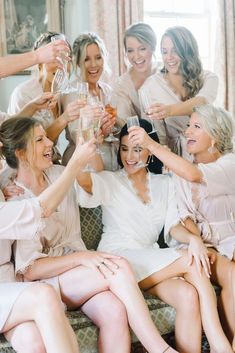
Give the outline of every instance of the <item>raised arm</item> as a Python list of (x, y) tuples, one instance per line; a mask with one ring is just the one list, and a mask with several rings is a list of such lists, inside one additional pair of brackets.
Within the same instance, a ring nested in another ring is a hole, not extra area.
[(79, 172), (87, 163), (90, 159), (94, 158), (96, 146), (95, 145), (95, 139), (92, 140), (82, 145), (79, 144), (76, 148), (72, 156), (60, 177), (49, 187), (43, 191), (38, 198), (40, 202), (43, 212), (44, 217), (49, 217), (51, 213), (55, 211), (55, 210), (59, 204), (63, 199), (67, 191), (72, 184)]
[(135, 144), (139, 144), (150, 151), (150, 153), (155, 155), (159, 159), (163, 162), (164, 165), (176, 174), (181, 177), (191, 182), (195, 182), (200, 183), (202, 180), (202, 173), (197, 167), (197, 166), (172, 152), (167, 149), (163, 146), (156, 142), (146, 133), (144, 129), (137, 127), (131, 127), (129, 130), (129, 138), (135, 146)]
[(41, 63), (47, 63), (57, 61), (59, 65), (61, 65), (61, 61), (57, 59), (61, 54), (62, 52), (66, 51), (69, 53), (70, 51), (65, 41), (61, 40), (58, 40), (37, 49), (38, 50), (28, 52), (26, 53), (13, 55), (4, 57), (0, 57), (0, 78), (6, 77), (34, 65)]

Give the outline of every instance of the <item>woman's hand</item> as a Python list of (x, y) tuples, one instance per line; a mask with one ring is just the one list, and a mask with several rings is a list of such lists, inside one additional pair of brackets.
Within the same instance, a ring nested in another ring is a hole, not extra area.
[(64, 52), (67, 52), (69, 56), (70, 55), (70, 49), (67, 43), (63, 40), (57, 40), (55, 41), (50, 43), (35, 50), (36, 60), (37, 63), (44, 63), (57, 62), (59, 68), (63, 69), (63, 66), (60, 58), (62, 54), (63, 56), (63, 61), (64, 59), (68, 61), (72, 59), (68, 56), (64, 56)]
[(115, 116), (108, 113), (109, 112), (104, 112), (103, 115), (101, 123), (101, 127), (102, 133), (105, 137), (106, 136), (109, 134), (116, 122), (116, 118)]
[(208, 249), (207, 248), (204, 244), (202, 239), (198, 236), (196, 236), (192, 235), (190, 239), (188, 250), (189, 265), (192, 265), (193, 261), (195, 261), (195, 263), (200, 275), (201, 275), (202, 271), (203, 270), (204, 270), (207, 277), (210, 277), (211, 273), (210, 263), (211, 264), (213, 263), (215, 259), (211, 252), (209, 253)]
[(130, 141), (133, 145), (140, 145), (141, 147), (149, 149), (150, 146), (155, 142), (147, 133), (143, 128), (133, 126), (128, 129), (129, 134), (128, 137)]
[(24, 189), (19, 186), (18, 186), (13, 182), (11, 181), (10, 183), (5, 186), (2, 190), (3, 194), (4, 194), (5, 200), (7, 200), (15, 196), (20, 196), (18, 195), (24, 194)]
[(95, 157), (96, 151), (96, 140), (97, 139), (93, 138), (89, 141), (85, 143), (83, 143), (82, 139), (78, 137), (78, 142), (75, 150), (71, 158), (71, 164), (73, 161), (77, 161), (76, 162), (80, 168), (81, 169), (82, 169), (86, 166), (89, 161)]
[(166, 105), (159, 103), (153, 103), (148, 110), (147, 115), (148, 116), (152, 119), (162, 120), (165, 119), (170, 116), (170, 105)]
[(64, 113), (63, 114), (64, 117), (68, 123), (73, 121), (79, 118), (80, 116), (80, 109), (86, 106), (86, 100), (84, 99), (79, 99), (73, 101), (68, 104), (66, 109)]
[(54, 109), (58, 101), (58, 97), (54, 94), (50, 92), (45, 92), (40, 96), (31, 101), (29, 104), (33, 104), (32, 105), (35, 110), (35, 111), (43, 109)]
[(80, 252), (76, 253), (79, 264), (90, 268), (93, 269), (97, 270), (102, 273), (105, 278), (105, 272), (107, 275), (107, 269), (109, 273), (110, 274), (114, 274), (114, 270), (117, 270), (119, 266), (115, 263), (115, 260), (120, 260), (120, 256), (118, 256), (110, 254), (104, 252), (92, 251), (83, 251), (85, 252)]

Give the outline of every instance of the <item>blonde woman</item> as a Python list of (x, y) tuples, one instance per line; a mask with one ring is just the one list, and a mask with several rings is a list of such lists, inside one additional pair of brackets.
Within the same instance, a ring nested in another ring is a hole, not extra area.
[[(73, 44), (73, 60), (75, 72), (77, 77), (72, 84), (76, 87), (81, 82), (87, 82), (88, 86), (88, 92), (91, 97), (96, 97), (104, 106), (112, 96), (113, 93), (110, 85), (103, 81), (104, 77), (105, 76), (110, 79), (110, 69), (108, 65), (108, 54), (103, 40), (94, 32), (87, 32), (79, 35), (75, 40)], [(104, 164), (104, 168), (110, 170), (114, 169), (113, 161), (116, 160), (116, 149), (113, 144), (104, 141), (100, 146), (100, 150), (102, 151), (102, 157)], [(76, 131), (78, 122), (74, 121), (68, 125), (66, 136), (69, 142), (63, 156), (63, 164), (66, 164), (70, 157), (76, 145), (75, 132)], [(116, 115), (104, 111), (101, 126), (102, 132), (105, 137), (108, 134), (116, 121)], [(78, 100), (77, 93), (64, 96), (62, 103), (64, 111), (69, 103), (75, 100), (79, 101), (80, 107), (84, 107), (87, 102), (86, 100)]]
[[(38, 237), (39, 231), (42, 231), (45, 226), (45, 218), (52, 215), (72, 184), (79, 168), (82, 168), (86, 163), (88, 158), (94, 154), (95, 148), (94, 142), (83, 146), (78, 147), (66, 168), (56, 182), (53, 184), (39, 196), (29, 200), (15, 201), (11, 203), (4, 202), (4, 198), (0, 189), (0, 330), (10, 342), (15, 350), (20, 353), (31, 353), (35, 352), (42, 353), (62, 353), (66, 352), (75, 353), (79, 352), (75, 336), (65, 316), (61, 300), (55, 290), (49, 285), (43, 283), (21, 282), (16, 282), (14, 271), (14, 266), (11, 262), (12, 257), (11, 248), (14, 240), (21, 239), (29, 240)], [(5, 139), (0, 133), (0, 152), (4, 154), (4, 146), (1, 141)]]
[[(235, 282), (234, 250), (235, 246), (235, 187), (234, 183), (235, 163), (235, 156), (233, 149), (234, 121), (230, 114), (221, 108), (217, 108), (210, 105), (202, 105), (195, 108), (185, 133), (187, 144), (187, 152), (193, 156), (193, 162), (188, 161), (167, 150), (159, 144), (151, 140), (142, 129), (130, 128), (130, 141), (134, 144), (139, 143), (160, 159), (165, 165), (177, 175), (176, 185), (179, 213), (183, 223), (193, 234), (187, 236), (172, 234), (178, 242), (185, 243), (188, 247), (189, 262), (196, 262), (199, 272), (206, 272), (213, 282), (218, 284), (222, 289), (219, 300), (219, 306), (223, 327), (235, 350), (234, 336), (235, 328), (234, 318)], [(216, 261), (210, 263), (208, 257), (208, 248), (209, 246), (216, 256)], [(179, 247), (179, 243), (174, 243), (170, 237), (168, 243)]]

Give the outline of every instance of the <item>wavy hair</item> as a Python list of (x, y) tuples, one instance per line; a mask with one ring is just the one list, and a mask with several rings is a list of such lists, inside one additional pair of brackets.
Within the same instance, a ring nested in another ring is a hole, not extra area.
[[(167, 29), (163, 35), (161, 41), (161, 48), (164, 37), (168, 37), (171, 39), (177, 54), (181, 58), (180, 68), (180, 72), (183, 77), (183, 86), (186, 91), (186, 96), (184, 100), (194, 97), (199, 91), (203, 85), (202, 68), (202, 64), (199, 55), (198, 46), (196, 40), (191, 32), (187, 28), (180, 26), (175, 26)], [(161, 72), (166, 73), (167, 71), (164, 66)]]
[(214, 106), (210, 104), (203, 105), (194, 107), (193, 112), (197, 113), (199, 116), (203, 127), (210, 137), (215, 140), (215, 146), (221, 154), (225, 154), (229, 153), (233, 151), (233, 146), (234, 124), (234, 120), (232, 116), (229, 112), (222, 108)]

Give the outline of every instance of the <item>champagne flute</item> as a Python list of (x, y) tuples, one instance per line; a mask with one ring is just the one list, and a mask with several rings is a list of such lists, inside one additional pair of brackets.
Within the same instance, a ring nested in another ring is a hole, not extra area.
[(87, 100), (89, 93), (89, 89), (88, 82), (78, 82), (77, 85), (77, 89), (78, 99), (85, 100)]
[[(128, 130), (131, 126), (140, 126), (139, 120), (138, 116), (132, 116), (127, 118), (127, 126)], [(138, 145), (136, 146), (138, 150), (138, 162), (136, 166), (136, 168), (140, 168), (148, 166), (148, 164), (144, 162), (140, 159), (140, 146)]]
[[(51, 89), (53, 93), (55, 93), (59, 92), (63, 94), (67, 94), (76, 91), (76, 90), (71, 84), (68, 78), (67, 62), (66, 57), (68, 57), (68, 53), (63, 51), (60, 53), (60, 57), (59, 59), (63, 66), (63, 68), (61, 69), (57, 69), (52, 83), (52, 87)], [(53, 42), (59, 40), (64, 40), (66, 43), (66, 38), (64, 34), (60, 33), (55, 35), (51, 37), (51, 42)]]
[[(84, 142), (90, 141), (93, 137), (95, 137), (96, 128), (100, 128), (94, 124), (95, 119), (94, 118), (94, 113), (91, 107), (85, 107), (80, 109), (79, 129), (79, 133), (81, 137), (82, 137)], [(97, 171), (93, 168), (92, 168), (88, 163), (82, 171), (85, 172), (95, 172)]]
[[(107, 95), (104, 97), (105, 105), (105, 111), (109, 114), (110, 114), (112, 118), (117, 116), (117, 103), (115, 95), (113, 95), (109, 94), (111, 95)], [(120, 132), (120, 129), (114, 126), (113, 126), (109, 134), (104, 140), (107, 142), (116, 142), (120, 140), (114, 136), (114, 133), (117, 133), (116, 134)]]
[(151, 103), (150, 99), (145, 90), (141, 89), (139, 92), (139, 96), (140, 102), (141, 102), (143, 107), (143, 111), (145, 115), (145, 119), (146, 117), (150, 122), (152, 126), (152, 128), (151, 132), (148, 133), (151, 134), (156, 132), (156, 130), (154, 124), (153, 119), (150, 118), (148, 112), (149, 106), (150, 108)]

